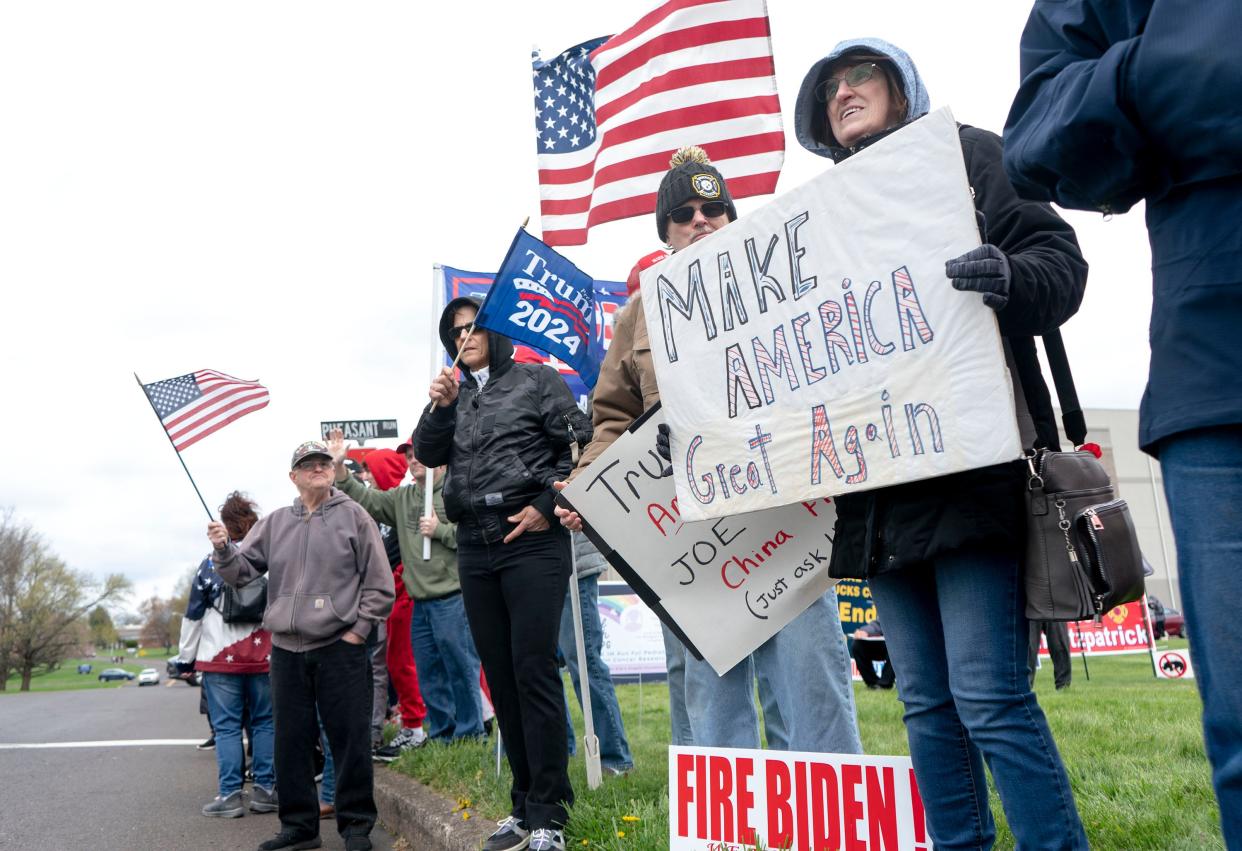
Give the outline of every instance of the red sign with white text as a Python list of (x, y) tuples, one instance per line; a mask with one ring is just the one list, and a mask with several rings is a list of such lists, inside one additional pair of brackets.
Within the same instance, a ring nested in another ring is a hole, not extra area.
[[(1143, 601), (1139, 600), (1118, 606), (1103, 615), (1099, 624), (1089, 620), (1068, 624), (1069, 641), (1071, 653), (1078, 654), (1085, 649), (1086, 655), (1114, 655), (1149, 652), (1149, 634), (1143, 615)], [(1040, 656), (1048, 657), (1046, 637), (1041, 635)]]
[(785, 848), (795, 851), (929, 851), (932, 845), (909, 758), (716, 748), (669, 747), (670, 851), (742, 851), (762, 842), (769, 848)]

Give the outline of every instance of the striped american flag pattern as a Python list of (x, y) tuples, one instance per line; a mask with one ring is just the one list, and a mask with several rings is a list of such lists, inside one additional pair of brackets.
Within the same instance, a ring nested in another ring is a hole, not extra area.
[(178, 453), (243, 416), (267, 406), (269, 399), (268, 389), (256, 382), (239, 379), (214, 370), (200, 370), (192, 373), (148, 384), (143, 384), (143, 388)]
[(543, 241), (551, 246), (586, 244), (590, 226), (655, 211), (657, 188), (676, 149), (686, 145), (700, 145), (725, 177), (733, 198), (774, 193), (784, 155), (784, 137), (765, 0), (669, 0), (625, 31), (604, 41), (585, 42), (546, 62), (536, 58), (533, 65)]

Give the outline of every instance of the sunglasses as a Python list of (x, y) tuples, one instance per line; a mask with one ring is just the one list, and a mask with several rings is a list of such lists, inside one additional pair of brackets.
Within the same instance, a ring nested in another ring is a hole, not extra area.
[(463, 325), (455, 326), (450, 329), (449, 335), (450, 339), (456, 340), (463, 334), (473, 333), (478, 327), (472, 323)]
[(333, 462), (329, 459), (319, 457), (317, 458), (303, 460), (296, 465), (296, 469), (303, 471), (309, 471), (321, 469), (329, 469), (333, 467)]
[(874, 62), (867, 62), (849, 68), (843, 75), (827, 78), (817, 85), (815, 92), (816, 100), (825, 104), (834, 98), (843, 81), (853, 89), (864, 84), (873, 78), (879, 70), (879, 65)]
[[(674, 208), (668, 215), (672, 222), (679, 224), (689, 223), (695, 216), (696, 208), (690, 205)], [(702, 204), (699, 208), (705, 218), (714, 218), (724, 215), (727, 211), (727, 205), (720, 201), (711, 201)]]

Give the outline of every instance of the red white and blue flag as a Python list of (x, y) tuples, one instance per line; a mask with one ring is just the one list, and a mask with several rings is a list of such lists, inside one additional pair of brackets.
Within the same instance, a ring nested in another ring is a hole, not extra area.
[(686, 145), (702, 146), (727, 180), (733, 198), (774, 193), (784, 154), (784, 137), (765, 0), (670, 0), (618, 35), (586, 41), (547, 61), (532, 57), (543, 240), (550, 245), (585, 245), (590, 226), (655, 211), (657, 189), (674, 151)]
[(193, 373), (142, 385), (145, 392), (175, 448), (179, 452), (243, 416), (267, 406), (269, 399), (268, 389), (256, 382), (238, 379), (214, 370), (200, 370)]
[(594, 388), (604, 353), (593, 279), (538, 239), (519, 229), (475, 319), (476, 324), (546, 352), (571, 365), (588, 388)]

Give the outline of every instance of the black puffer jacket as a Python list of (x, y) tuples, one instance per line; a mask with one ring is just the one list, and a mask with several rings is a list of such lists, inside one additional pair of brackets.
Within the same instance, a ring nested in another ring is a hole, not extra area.
[[(1050, 395), (1039, 369), (1033, 336), (1055, 330), (1078, 310), (1085, 287), (1087, 268), (1072, 228), (1046, 204), (1020, 200), (1003, 169), (1001, 139), (993, 133), (963, 125), (958, 128), (966, 169), (978, 214), (982, 238), (1005, 252), (1012, 273), (1009, 303), (997, 315), (1014, 381), (1025, 443), (1056, 449), (1058, 439)], [(964, 549), (1021, 552), (1025, 536), (1023, 493), (1025, 464), (1014, 462), (836, 498), (837, 520), (830, 574), (839, 578), (860, 578), (923, 563), (947, 553)], [(840, 161), (890, 133), (890, 129), (845, 150), (805, 111), (824, 107), (800, 96), (795, 121), (800, 141), (813, 153)], [(869, 39), (860, 47), (892, 57), (910, 103), (927, 103), (927, 94), (909, 57), (894, 46)], [(810, 92), (835, 58), (855, 48), (845, 41), (813, 68), (802, 88)]]
[[(458, 524), (458, 540), (467, 543), (497, 543), (515, 526), (506, 519), (532, 504), (555, 525), (553, 482), (565, 479), (572, 468), (571, 441), (586, 445), (592, 434), (591, 422), (576, 404), (566, 384), (556, 370), (541, 364), (514, 363), (512, 341), (488, 330), (489, 374), (482, 391), (470, 370), (462, 366), (464, 377), (456, 402), (447, 408), (435, 407), (421, 418), (415, 433), (416, 456), (427, 466), (448, 465), (443, 491), (446, 516)], [(450, 337), (454, 313), (464, 305), (479, 305), (473, 299), (459, 298), (449, 303), (440, 319), (439, 335), (450, 356), (457, 354), (457, 340)]]

